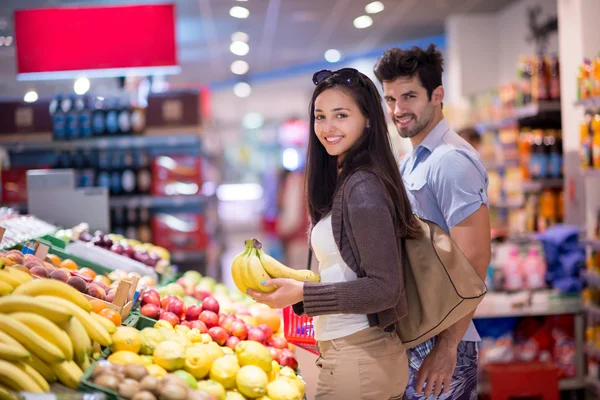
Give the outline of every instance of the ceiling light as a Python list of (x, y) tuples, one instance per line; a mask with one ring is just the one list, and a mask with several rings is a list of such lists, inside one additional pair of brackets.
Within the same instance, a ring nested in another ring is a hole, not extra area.
[(248, 42), (249, 38), (249, 36), (247, 33), (243, 32), (234, 32), (231, 37), (231, 41), (235, 41)]
[(341, 53), (338, 50), (334, 49), (330, 49), (326, 51), (324, 56), (326, 61), (333, 63), (340, 61), (341, 57)]
[(38, 95), (36, 91), (30, 91), (26, 93), (24, 97), (24, 101), (28, 103), (32, 103), (38, 100)]
[(264, 123), (264, 119), (262, 115), (260, 113), (256, 112), (250, 112), (245, 115), (242, 120), (242, 125), (247, 129), (258, 129), (262, 127)]
[(357, 17), (353, 22), (355, 28), (359, 29), (363, 29), (368, 27), (372, 25), (373, 21), (371, 17), (366, 15), (362, 15), (364, 16)]
[(231, 72), (238, 75), (243, 75), (247, 73), (249, 69), (249, 65), (246, 61), (240, 60), (235, 60), (231, 65)]
[(235, 41), (231, 43), (230, 47), (230, 51), (234, 54), (240, 56), (242, 56), (247, 55), (250, 49), (248, 44), (244, 42), (240, 41)]
[(365, 11), (369, 14), (375, 14), (380, 12), (384, 10), (384, 4), (379, 1), (375, 1), (370, 3), (365, 6)]
[(7, 36), (5, 39), (4, 45), (8, 47), (9, 46), (12, 44), (13, 38), (12, 36)]
[(282, 164), (285, 169), (289, 171), (294, 171), (299, 168), (300, 162), (300, 158), (297, 150), (293, 148), (288, 148), (283, 151), (282, 156)]
[(248, 9), (244, 7), (236, 6), (235, 6), (230, 9), (230, 16), (237, 18), (243, 19), (248, 17), (250, 13)]
[(251, 95), (251, 87), (248, 83), (244, 82), (237, 82), (239, 83), (235, 84), (233, 90), (235, 95), (242, 98), (245, 98)]
[(84, 77), (83, 78), (79, 78), (75, 81), (74, 86), (74, 90), (77, 95), (82, 95), (86, 93), (90, 88), (90, 80)]

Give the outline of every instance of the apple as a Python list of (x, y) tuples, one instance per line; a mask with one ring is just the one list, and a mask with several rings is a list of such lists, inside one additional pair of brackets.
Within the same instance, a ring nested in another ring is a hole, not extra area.
[(217, 314), (211, 311), (204, 309), (201, 313), (199, 317), (199, 320), (203, 322), (206, 326), (209, 329), (218, 325), (219, 318)]
[(172, 295), (170, 295), (163, 297), (161, 300), (161, 308), (166, 309), (167, 307), (167, 306), (171, 300), (178, 299), (177, 297)]
[(238, 337), (234, 336), (230, 336), (227, 340), (225, 345), (233, 350), (234, 350), (236, 345), (241, 341)]
[(284, 367), (287, 366), (293, 369), (293, 370), (297, 370), (298, 368), (298, 362), (293, 354), (291, 355), (283, 352), (283, 350), (282, 350), (279, 361), (279, 364)]
[(231, 334), (237, 337), (241, 340), (245, 340), (248, 336), (248, 330), (245, 323), (243, 321), (239, 320), (234, 320), (232, 323), (230, 330), (229, 330)]
[(267, 347), (270, 353), (273, 360), (278, 362), (279, 363), (281, 353), (280, 353), (279, 349), (276, 348), (271, 346), (269, 346)]
[(156, 304), (148, 303), (144, 305), (143, 305), (140, 310), (140, 314), (149, 318), (158, 319), (160, 314), (161, 310)]
[(173, 327), (177, 325), (180, 321), (178, 317), (173, 313), (168, 311), (164, 311), (160, 313), (159, 319), (168, 321)]
[(191, 329), (192, 329), (192, 326), (191, 321), (184, 320), (180, 322), (179, 325), (182, 325), (187, 327)]
[(199, 330), (201, 334), (202, 333), (208, 333), (208, 329), (205, 323), (200, 320), (194, 320), (190, 322), (190, 328), (193, 329), (195, 328)]
[(228, 338), (228, 335), (224, 328), (218, 326), (214, 326), (208, 330), (208, 334), (210, 335), (214, 342), (215, 342), (220, 345), (218, 346), (223, 346), (226, 342)]
[(270, 327), (265, 324), (262, 324), (258, 325), (258, 328), (262, 330), (267, 340), (271, 338), (273, 335), (273, 333)]
[(220, 307), (219, 303), (218, 302), (214, 297), (210, 296), (202, 300), (202, 306), (204, 310), (212, 311), (217, 314), (219, 313)]
[(124, 254), (124, 248), (121, 244), (115, 243), (110, 247), (110, 251), (117, 254), (122, 255)]
[(186, 311), (185, 318), (188, 321), (193, 321), (197, 320), (202, 311), (203, 310), (201, 305), (190, 305), (192, 306), (188, 306)]
[(264, 344), (266, 343), (266, 337), (264, 333), (260, 328), (256, 327), (252, 327), (252, 328), (248, 330), (248, 335), (247, 340), (250, 340), (258, 342)]
[(268, 345), (278, 349), (286, 349), (288, 348), (288, 344), (287, 340), (283, 337), (274, 336), (269, 339), (268, 339), (267, 343)]
[(186, 307), (184, 302), (178, 298), (174, 298), (169, 301), (165, 309), (166, 311), (174, 313), (178, 318), (182, 319), (186, 314)]
[(90, 242), (93, 238), (93, 237), (90, 233), (86, 232), (82, 232), (79, 238), (79, 240), (80, 240), (84, 242)]
[(223, 328), (229, 333), (231, 333), (232, 325), (235, 320), (235, 317), (231, 316), (226, 316), (222, 319), (220, 319), (220, 321), (219, 326)]
[(193, 296), (197, 299), (202, 301), (206, 298), (211, 296), (211, 292), (206, 290), (207, 289), (199, 288), (198, 286), (194, 289)]
[(123, 245), (123, 255), (124, 255), (130, 258), (133, 258), (134, 254), (134, 249), (128, 245)]
[(161, 307), (161, 302), (159, 297), (150, 292), (144, 292), (141, 297), (141, 302), (142, 306), (147, 305), (145, 304), (150, 304), (154, 305), (158, 307)]

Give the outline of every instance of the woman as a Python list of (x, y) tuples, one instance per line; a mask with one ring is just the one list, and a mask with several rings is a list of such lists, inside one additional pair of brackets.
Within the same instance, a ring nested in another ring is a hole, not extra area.
[(316, 86), (310, 105), (311, 132), (307, 157), (307, 186), (309, 209), (312, 224), (311, 245), (319, 262), (321, 283), (300, 282), (288, 279), (272, 279), (261, 284), (277, 286), (276, 290), (270, 293), (248, 292), (256, 300), (277, 309), (293, 304), (296, 312), (314, 316), (314, 331), (321, 355), (317, 361), (320, 371), (315, 399), (401, 399), (409, 376), (404, 347), (395, 332), (395, 326), (407, 311), (399, 239), (416, 235), (418, 228), (413, 221), (410, 205), (394, 158), (378, 91), (370, 79), (356, 70), (346, 68), (338, 71), (319, 71), (312, 77)]

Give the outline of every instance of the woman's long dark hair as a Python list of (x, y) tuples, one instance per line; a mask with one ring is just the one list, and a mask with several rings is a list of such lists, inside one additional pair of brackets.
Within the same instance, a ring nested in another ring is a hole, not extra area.
[[(331, 210), (334, 196), (339, 185), (356, 170), (365, 170), (373, 173), (381, 180), (394, 207), (394, 221), (397, 237), (402, 238), (414, 238), (420, 230), (412, 215), (412, 211), (392, 148), (388, 133), (381, 97), (372, 81), (366, 75), (356, 72), (363, 78), (349, 82), (338, 78), (335, 73), (319, 83), (315, 89), (310, 104), (310, 134), (308, 146), (306, 168), (306, 184), (309, 212), (312, 223), (315, 224)], [(345, 156), (343, 164), (339, 166), (337, 157), (330, 156), (319, 140), (314, 129), (315, 117), (315, 101), (320, 94), (329, 89), (341, 89), (353, 98), (361, 112), (369, 120), (369, 125), (361, 137)], [(342, 170), (338, 176), (338, 167)]]

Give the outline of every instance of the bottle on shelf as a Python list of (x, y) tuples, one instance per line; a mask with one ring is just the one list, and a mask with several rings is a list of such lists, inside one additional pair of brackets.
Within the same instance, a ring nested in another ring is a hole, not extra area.
[(138, 237), (141, 242), (146, 243), (152, 242), (152, 231), (150, 225), (150, 213), (148, 209), (144, 207), (140, 209), (139, 214), (139, 218)]
[(532, 145), (530, 165), (530, 170), (531, 178), (535, 180), (538, 179), (543, 179), (547, 177), (548, 163), (548, 159), (546, 151), (546, 147), (544, 143), (544, 135), (543, 130), (539, 129), (535, 129), (532, 133), (533, 138)]
[(97, 137), (104, 136), (106, 128), (106, 117), (104, 109), (104, 97), (93, 97), (92, 100), (93, 100), (92, 123), (92, 132), (93, 136)]
[(545, 276), (547, 268), (545, 260), (536, 247), (530, 247), (527, 255), (523, 261), (523, 265), (522, 266), (525, 278), (526, 287), (530, 289), (540, 289), (546, 287), (545, 280)]
[(65, 126), (66, 130), (65, 139), (70, 140), (78, 138), (79, 134), (78, 120), (79, 120), (75, 102), (76, 102), (76, 96), (72, 93), (68, 98), (63, 100), (62, 105), (63, 112), (65, 113)]
[(549, 80), (549, 99), (559, 101), (561, 97), (560, 84), (560, 65), (559, 58), (557, 54), (553, 54), (550, 63), (549, 69), (550, 73)]
[(514, 291), (523, 289), (522, 263), (518, 248), (517, 247), (513, 247), (509, 249), (509, 253), (502, 267), (504, 279), (504, 289), (508, 291)]
[(52, 121), (53, 140), (64, 140), (65, 136), (65, 115), (61, 107), (63, 96), (59, 92), (55, 97), (50, 103), (49, 107), (49, 111)]
[(540, 55), (537, 60), (537, 73), (538, 77), (537, 82), (537, 92), (536, 101), (544, 101), (549, 99), (549, 90), (550, 78), (549, 67), (546, 56)]
[(549, 144), (548, 155), (548, 159), (549, 163), (548, 172), (549, 177), (554, 178), (563, 178), (563, 163), (562, 140), (560, 130), (548, 130), (548, 140)]
[(131, 112), (131, 126), (133, 134), (140, 134), (144, 131), (146, 124), (146, 116), (144, 108), (138, 106), (134, 106)]
[(138, 220), (137, 213), (135, 208), (128, 208), (126, 212), (125, 235), (128, 239), (138, 239)]
[(97, 158), (94, 151), (88, 150), (87, 149), (82, 151), (83, 161), (83, 169), (81, 175), (81, 187), (90, 187), (94, 186), (97, 164)]
[(79, 133), (79, 137), (86, 139), (92, 137), (92, 104), (89, 96), (85, 94), (82, 98), (81, 96), (76, 103), (76, 105), (78, 116)]
[(125, 135), (131, 133), (131, 116), (129, 98), (127, 94), (123, 94), (118, 101), (118, 133)]
[(584, 121), (580, 125), (580, 164), (581, 168), (585, 169), (589, 168), (593, 166), (592, 153), (592, 138), (590, 134), (591, 114), (586, 114)]
[(540, 197), (540, 203), (538, 219), (538, 229), (540, 232), (546, 230), (550, 226), (556, 224), (557, 220), (557, 213), (558, 207), (557, 203), (558, 197), (556, 192), (552, 189), (544, 189)]
[(123, 157), (123, 168), (121, 176), (121, 187), (123, 195), (131, 195), (135, 193), (136, 189), (136, 174), (134, 171), (134, 158), (131, 149), (125, 149)]
[(152, 176), (150, 169), (150, 161), (148, 151), (147, 149), (139, 149), (136, 154), (136, 160), (135, 164), (136, 172), (136, 180), (137, 192), (140, 194), (150, 194), (151, 190)]
[(105, 130), (107, 135), (115, 135), (119, 133), (119, 121), (118, 102), (113, 99), (107, 99), (103, 102), (106, 107)]
[(591, 60), (586, 58), (583, 63), (580, 67), (579, 72), (577, 79), (578, 87), (578, 98), (581, 100), (587, 99), (591, 97), (591, 89), (590, 85), (591, 71)]
[(125, 231), (124, 227), (125, 223), (125, 215), (124, 217), (125, 212), (123, 208), (113, 208), (111, 212), (111, 229), (113, 233), (124, 236), (125, 235)]
[(110, 190), (111, 185), (110, 164), (109, 153), (105, 150), (101, 150), (98, 155), (98, 169), (96, 179), (96, 186), (103, 187)]
[(591, 123), (592, 129), (592, 144), (591, 149), (592, 167), (596, 169), (600, 169), (600, 114), (596, 113), (593, 118)]
[(110, 187), (110, 195), (118, 195), (122, 194), (122, 182), (121, 177), (123, 170), (123, 156), (121, 150), (115, 148), (110, 154), (111, 160)]

